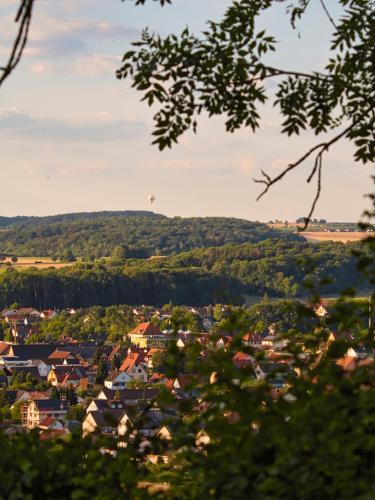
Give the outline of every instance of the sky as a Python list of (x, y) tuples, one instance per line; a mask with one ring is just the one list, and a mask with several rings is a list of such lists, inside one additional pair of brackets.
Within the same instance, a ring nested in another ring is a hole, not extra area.
[[(131, 89), (129, 83), (117, 80), (115, 74), (123, 54), (146, 26), (162, 35), (177, 33), (187, 25), (197, 33), (203, 30), (207, 19), (220, 19), (231, 0), (174, 0), (173, 5), (162, 8), (153, 1), (137, 8), (132, 1), (108, 0), (37, 0), (28, 47), (20, 65), (0, 90), (0, 156), (2, 175), (0, 202), (0, 215), (45, 215), (70, 212), (112, 210), (149, 210), (148, 195), (156, 195), (151, 210), (170, 216), (228, 216), (260, 221), (291, 220), (307, 215), (315, 192), (306, 182), (311, 162), (277, 185), (260, 201), (255, 201), (260, 189), (252, 180), (263, 169), (273, 176), (317, 142), (312, 134), (289, 138), (280, 134), (280, 117), (271, 104), (262, 107), (261, 130), (254, 134), (247, 128), (232, 134), (225, 132), (223, 118), (203, 119), (199, 122), (198, 135), (186, 134), (172, 150), (160, 152), (151, 143), (153, 111), (140, 101), (142, 95)], [(354, 163), (351, 144), (340, 142), (324, 159), (323, 190), (315, 216), (332, 221), (357, 221), (368, 204), (363, 196), (371, 190), (371, 168)], [(266, 13), (260, 24), (279, 40), (277, 54), (269, 61), (288, 69), (311, 70), (321, 69), (327, 59), (331, 27), (316, 1), (296, 30), (292, 30), (281, 5)], [(13, 16), (19, 2), (14, 0), (0, 0), (0, 61), (6, 61), (14, 32)], [(332, 16), (339, 14), (336, 0), (329, 1)]]

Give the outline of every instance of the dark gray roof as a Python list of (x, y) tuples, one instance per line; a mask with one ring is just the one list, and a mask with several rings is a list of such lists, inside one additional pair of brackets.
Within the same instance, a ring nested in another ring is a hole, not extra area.
[(46, 380), (46, 377), (44, 377), (40, 376), (37, 366), (23, 366), (21, 367), (13, 367), (11, 371), (12, 371), (12, 375), (17, 374), (24, 373), (25, 375), (30, 374), (37, 379)]
[(103, 410), (109, 408), (109, 404), (107, 399), (98, 399), (96, 398), (92, 400), (90, 404), (93, 403), (95, 403), (98, 409), (99, 410)]
[(39, 410), (52, 410), (52, 411), (65, 409), (66, 411), (66, 404), (58, 399), (41, 399), (39, 400), (34, 400), (34, 401), (37, 406)]
[(113, 390), (105, 387), (101, 390), (105, 395), (107, 399), (111, 400), (115, 399), (116, 392), (118, 394), (121, 401), (132, 400), (136, 401), (139, 400), (148, 400), (156, 398), (160, 391), (157, 389), (133, 389)]
[(11, 346), (11, 350), (16, 357), (21, 360), (28, 360), (48, 358), (51, 353), (55, 351), (57, 346), (54, 344), (39, 344), (21, 345), (15, 344)]
[(96, 347), (86, 347), (79, 345), (75, 345), (73, 346), (69, 346), (69, 352), (70, 352), (75, 356), (79, 355), (80, 356), (85, 359), (89, 359), (94, 357), (96, 349)]
[(257, 364), (262, 370), (265, 374), (271, 374), (280, 372), (282, 373), (286, 373), (291, 371), (291, 368), (286, 363), (276, 362), (271, 362), (267, 360), (262, 360), (257, 363)]
[(125, 412), (123, 409), (110, 409), (102, 411), (93, 411), (87, 414), (92, 416), (97, 426), (101, 427), (102, 426), (110, 426), (115, 427), (118, 423)]

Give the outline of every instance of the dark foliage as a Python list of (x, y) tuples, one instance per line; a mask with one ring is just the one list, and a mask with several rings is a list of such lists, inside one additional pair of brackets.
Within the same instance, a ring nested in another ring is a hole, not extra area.
[(268, 240), (259, 244), (229, 245), (218, 248), (200, 249), (163, 259), (147, 260), (107, 261), (107, 263), (79, 264), (61, 269), (40, 270), (33, 268), (21, 272), (11, 269), (5, 270), (0, 276), (0, 308), (13, 303), (41, 308), (87, 307), (94, 305), (108, 306), (114, 304), (147, 304), (160, 306), (167, 303), (191, 305), (203, 305), (213, 303), (242, 304), (246, 295), (285, 297), (305, 296), (310, 286), (318, 287), (322, 293), (335, 293), (354, 284), (357, 276), (355, 262), (350, 252), (357, 246), (328, 243), (314, 244), (298, 242), (287, 243), (277, 240)]

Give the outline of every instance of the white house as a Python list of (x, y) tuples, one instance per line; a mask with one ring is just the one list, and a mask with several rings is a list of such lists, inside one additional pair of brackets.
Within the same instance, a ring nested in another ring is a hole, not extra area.
[(125, 389), (125, 388), (127, 384), (132, 378), (127, 372), (123, 371), (117, 371), (105, 379), (104, 384), (105, 387), (109, 389), (116, 390), (120, 390)]

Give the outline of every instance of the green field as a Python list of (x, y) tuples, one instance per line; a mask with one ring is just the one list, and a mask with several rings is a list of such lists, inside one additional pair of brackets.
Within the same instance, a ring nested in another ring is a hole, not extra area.
[(32, 267), (39, 269), (54, 268), (56, 269), (68, 266), (70, 266), (75, 263), (62, 262), (60, 261), (53, 261), (49, 258), (43, 257), (29, 257), (18, 257), (17, 263), (12, 263), (11, 259), (7, 258), (0, 266), (0, 272), (3, 272), (7, 269), (11, 268), (19, 270), (23, 270)]

